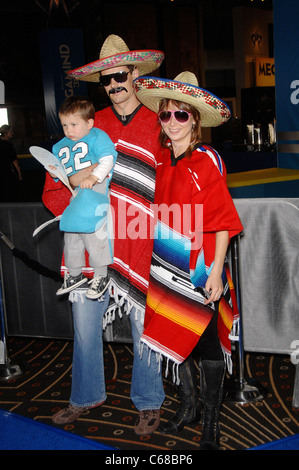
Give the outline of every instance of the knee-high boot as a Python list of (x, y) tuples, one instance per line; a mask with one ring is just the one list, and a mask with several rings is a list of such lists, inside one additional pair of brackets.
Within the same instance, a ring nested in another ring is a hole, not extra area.
[(185, 425), (194, 423), (195, 422), (199, 422), (200, 418), (200, 410), (199, 395), (196, 380), (196, 373), (193, 359), (191, 356), (179, 366), (179, 372), (180, 382), (177, 388), (178, 396), (180, 400), (180, 404), (178, 409), (172, 419), (165, 423), (160, 422), (159, 432), (166, 434), (181, 431)]
[(220, 442), (220, 427), (219, 423), (220, 415), (220, 411), (223, 395), (223, 386), (225, 371), (225, 365), (224, 361), (220, 361), (202, 360), (201, 365), (200, 383), (201, 385), (202, 409), (202, 421), (203, 425), (202, 436), (200, 444), (200, 450), (219, 450)]

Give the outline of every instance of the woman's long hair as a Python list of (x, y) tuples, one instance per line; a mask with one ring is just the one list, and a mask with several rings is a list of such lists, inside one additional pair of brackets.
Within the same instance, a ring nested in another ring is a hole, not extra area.
[[(180, 101), (163, 98), (160, 102), (159, 107), (159, 113), (167, 108), (169, 103), (171, 103), (176, 107), (181, 110), (183, 110), (192, 113), (193, 118), (194, 120), (194, 124), (192, 128), (191, 135), (190, 144), (185, 153), (185, 158), (190, 158), (195, 144), (203, 142), (202, 141), (201, 127), (200, 123), (201, 119), (200, 114), (198, 110), (192, 106), (186, 103)], [(169, 148), (170, 143), (169, 138), (165, 133), (161, 127), (159, 138), (159, 142), (163, 148)]]

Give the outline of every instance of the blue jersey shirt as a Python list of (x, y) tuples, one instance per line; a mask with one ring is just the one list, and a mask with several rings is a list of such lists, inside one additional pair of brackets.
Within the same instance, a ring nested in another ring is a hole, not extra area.
[(52, 149), (52, 153), (60, 162), (64, 168), (68, 177), (87, 167), (99, 162), (102, 157), (110, 155), (113, 155), (115, 164), (117, 153), (114, 144), (108, 135), (103, 131), (97, 128), (93, 127), (87, 135), (78, 141), (73, 141), (69, 138), (65, 137), (55, 144)]

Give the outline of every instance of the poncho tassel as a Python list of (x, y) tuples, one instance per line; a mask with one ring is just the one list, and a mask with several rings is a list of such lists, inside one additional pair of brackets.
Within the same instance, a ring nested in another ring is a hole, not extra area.
[(103, 318), (103, 329), (104, 331), (107, 326), (108, 325), (112, 324), (115, 319), (116, 315), (116, 310), (119, 310), (118, 306), (115, 304), (109, 306)]
[[(86, 290), (88, 289), (76, 289), (72, 291), (71, 291), (69, 295), (69, 300), (71, 303), (75, 303), (80, 302), (83, 304), (86, 299)], [(103, 330), (105, 330), (107, 326), (113, 322), (115, 318), (115, 314), (116, 310), (118, 307), (114, 304), (110, 306), (109, 307), (103, 317)], [(104, 300), (102, 296), (101, 298), (97, 299), (98, 302), (103, 302)]]
[(82, 290), (84, 289), (80, 290), (74, 290), (70, 292), (69, 296), (69, 300), (71, 303), (75, 303), (80, 302), (83, 304), (86, 298), (85, 293), (86, 295), (86, 290)]
[(144, 346), (147, 350), (148, 354), (148, 366), (150, 366), (151, 361), (151, 357), (152, 353), (155, 354), (156, 358), (156, 362), (158, 363), (158, 373), (162, 372), (161, 371), (161, 367), (163, 359), (163, 357), (161, 353), (156, 352), (150, 348), (149, 347), (148, 345), (141, 341), (139, 343), (139, 354), (140, 358), (142, 358), (144, 351)]
[(224, 351), (223, 350), (224, 359), (226, 366), (226, 368), (229, 374), (232, 375), (233, 370), (233, 366), (231, 354)]
[(235, 319), (234, 319), (231, 331), (229, 335), (229, 339), (232, 341), (239, 341), (239, 327), (240, 329), (239, 317)]
[(123, 312), (128, 316), (131, 312), (134, 308), (135, 315), (135, 319), (140, 321), (142, 323), (144, 322), (145, 308), (136, 303), (129, 295), (129, 294), (123, 291), (111, 280), (109, 287), (109, 292), (110, 298), (114, 300), (116, 305), (118, 308), (118, 313), (121, 319)]

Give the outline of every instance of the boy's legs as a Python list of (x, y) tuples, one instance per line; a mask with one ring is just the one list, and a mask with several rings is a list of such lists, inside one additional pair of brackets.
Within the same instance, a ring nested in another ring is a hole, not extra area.
[[(101, 297), (109, 285), (109, 280), (107, 272), (108, 266), (113, 263), (113, 247), (114, 249), (113, 241), (114, 241), (111, 209), (109, 206), (108, 211), (108, 215), (105, 222), (103, 224), (96, 232), (89, 234), (82, 234), (84, 243), (89, 255), (89, 263), (94, 271), (94, 278), (86, 294), (87, 297), (91, 299), (96, 299)], [(94, 191), (103, 194), (108, 194), (107, 179), (100, 184), (96, 184), (93, 188)]]
[(82, 271), (82, 267), (85, 266), (85, 250), (84, 241), (81, 234), (77, 233), (64, 232), (64, 258), (65, 264), (71, 276), (78, 276)]
[(108, 287), (109, 283), (108, 272), (108, 265), (113, 263), (112, 250), (105, 225), (96, 232), (91, 234), (84, 234), (84, 242), (89, 255), (89, 262), (94, 271), (94, 277), (86, 294), (87, 297), (91, 299), (96, 299), (100, 298)]
[(81, 234), (65, 232), (64, 237), (64, 258), (68, 273), (66, 273), (64, 277), (64, 281), (61, 287), (57, 292), (57, 295), (62, 295), (69, 292), (74, 289), (85, 283), (87, 280), (82, 273), (82, 268), (85, 264), (85, 250), (84, 243), (82, 239)]

